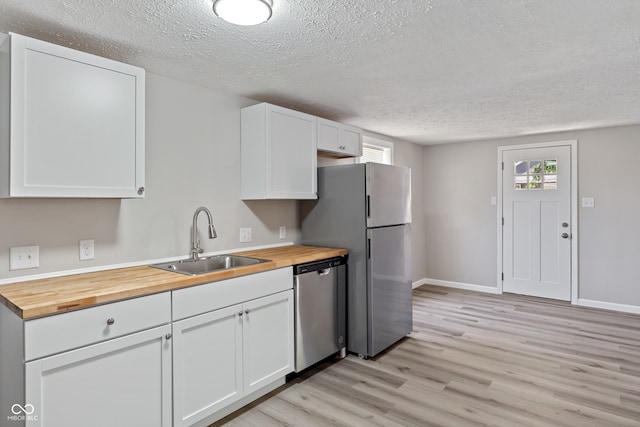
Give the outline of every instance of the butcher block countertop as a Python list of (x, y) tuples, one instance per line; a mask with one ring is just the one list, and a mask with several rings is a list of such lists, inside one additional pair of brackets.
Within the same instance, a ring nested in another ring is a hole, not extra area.
[(347, 254), (347, 250), (309, 246), (292, 245), (239, 252), (233, 254), (271, 260), (268, 262), (193, 276), (170, 272), (148, 266), (132, 267), (22, 282), (0, 286), (0, 302), (23, 319), (29, 319), (126, 299), (148, 295), (270, 270)]

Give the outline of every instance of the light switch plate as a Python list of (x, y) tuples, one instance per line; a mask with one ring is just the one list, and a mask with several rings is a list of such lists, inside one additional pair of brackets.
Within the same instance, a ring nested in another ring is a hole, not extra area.
[(279, 239), (281, 239), (281, 240), (286, 238), (286, 226), (280, 226), (279, 229)]
[(10, 248), (10, 270), (15, 270), (35, 268), (39, 268), (39, 246), (25, 246), (21, 247), (16, 247)]
[(252, 228), (248, 227), (242, 227), (241, 229), (240, 227), (240, 232), (239, 241), (242, 243), (251, 242), (252, 240)]

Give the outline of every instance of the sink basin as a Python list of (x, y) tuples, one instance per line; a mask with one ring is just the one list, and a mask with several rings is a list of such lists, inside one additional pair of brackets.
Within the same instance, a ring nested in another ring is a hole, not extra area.
[(189, 275), (196, 275), (209, 273), (222, 270), (253, 265), (266, 262), (270, 260), (232, 255), (219, 255), (217, 256), (205, 257), (195, 260), (191, 259), (187, 259), (171, 262), (150, 265), (153, 267), (173, 272)]

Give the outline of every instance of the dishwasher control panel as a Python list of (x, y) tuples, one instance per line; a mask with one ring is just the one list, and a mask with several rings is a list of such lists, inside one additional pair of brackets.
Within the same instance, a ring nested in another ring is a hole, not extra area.
[(294, 274), (298, 275), (320, 270), (331, 268), (346, 264), (346, 256), (340, 256), (342, 257), (337, 257), (298, 265), (294, 266)]

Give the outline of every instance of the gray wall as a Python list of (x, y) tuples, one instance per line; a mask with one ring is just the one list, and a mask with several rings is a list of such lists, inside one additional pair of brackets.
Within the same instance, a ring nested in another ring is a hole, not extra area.
[[(239, 109), (253, 101), (163, 77), (147, 74), (146, 198), (141, 200), (43, 199), (0, 199), (0, 280), (30, 275), (181, 256), (188, 254), (191, 219), (195, 208), (203, 204), (212, 210), (219, 237), (210, 241), (201, 233), (204, 249), (211, 252), (279, 243), (278, 226), (287, 225), (287, 242), (300, 242), (297, 201), (262, 201), (244, 202), (240, 200)], [(640, 207), (640, 199), (632, 197), (640, 172), (636, 162), (640, 157), (640, 126), (623, 127), (424, 147), (375, 134), (369, 136), (395, 142), (395, 164), (412, 167), (414, 280), (429, 279), (496, 287), (496, 208), (489, 199), (497, 194), (497, 146), (574, 139), (578, 139), (579, 197), (596, 197), (596, 206), (592, 209), (579, 208), (579, 299), (640, 306), (640, 228), (636, 221)], [(40, 245), (40, 269), (9, 271), (9, 246)], [(78, 261), (79, 239), (95, 239), (96, 260)], [(253, 227), (253, 243), (243, 245), (238, 242), (239, 227)]]
[(475, 142), (459, 144), (445, 144), (425, 147), (423, 172), (424, 182), (424, 216), (426, 248), (425, 260), (426, 278), (476, 285), (496, 287), (496, 260), (497, 256), (496, 229), (496, 206), (490, 204), (490, 196), (496, 196), (497, 180), (497, 142)]
[(514, 138), (430, 146), (424, 147), (424, 237), (426, 241), (425, 278), (468, 284), (496, 287), (497, 265), (497, 207), (490, 204), (490, 197), (497, 195), (497, 146), (577, 139), (578, 143), (578, 198), (595, 197), (595, 208), (578, 208), (579, 224), (579, 300), (636, 306), (640, 306), (640, 226), (637, 219), (640, 211), (640, 198), (635, 197), (635, 186), (640, 180), (638, 161), (640, 157), (640, 125), (548, 134)]
[[(189, 250), (192, 216), (197, 206), (204, 205), (212, 211), (219, 238), (209, 241), (204, 233), (205, 219), (201, 216), (201, 243), (207, 252), (293, 241), (299, 241), (298, 209), (296, 201), (262, 201), (244, 202), (240, 200), (240, 108), (255, 102), (171, 79), (147, 74), (146, 93), (146, 198), (140, 200), (58, 199), (0, 199), (0, 280), (14, 277), (187, 255)], [(9, 271), (9, 246), (40, 245), (40, 269)], [(79, 239), (95, 239), (95, 260), (79, 262), (78, 243)], [(239, 227), (253, 227), (253, 242), (239, 244)], [(287, 226), (287, 240), (279, 241), (278, 228), (281, 224)]]

